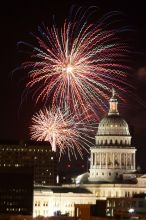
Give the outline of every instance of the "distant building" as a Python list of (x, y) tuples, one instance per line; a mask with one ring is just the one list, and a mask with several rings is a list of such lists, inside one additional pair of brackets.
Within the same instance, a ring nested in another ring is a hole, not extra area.
[(86, 184), (77, 185), (73, 184), (70, 184), (62, 186), (51, 187), (51, 188), (46, 186), (35, 187), (34, 189), (34, 193), (33, 216), (35, 217), (40, 215), (47, 216), (51, 216), (55, 214), (55, 211), (59, 211), (64, 214), (69, 212), (69, 216), (73, 216), (74, 214), (74, 205), (77, 204), (96, 204), (96, 200), (105, 200), (108, 198), (123, 198), (123, 197), (128, 199), (132, 197), (133, 197), (133, 195), (137, 193), (137, 194), (146, 193), (146, 180), (145, 176), (140, 176), (142, 177), (137, 178), (137, 183), (130, 184), (132, 183), (127, 184), (109, 183), (111, 184), (106, 183)]
[(57, 169), (57, 163), (56, 156), (55, 154), (47, 144), (35, 143), (23, 143), (19, 144), (4, 144), (0, 145), (0, 168), (11, 167), (28, 167), (33, 168), (34, 172), (34, 184), (37, 185), (55, 185), (56, 183)]
[(133, 212), (133, 214), (144, 214), (146, 217), (146, 194), (135, 194), (133, 197), (129, 198), (107, 198), (107, 202), (106, 213), (107, 216), (113, 216), (117, 214), (115, 213), (128, 213)]
[(28, 215), (32, 215), (33, 207), (33, 170), (20, 167), (18, 168), (6, 167), (4, 168), (0, 168), (0, 215), (3, 214), (11, 214)]
[(87, 220), (91, 220), (93, 216), (93, 220), (94, 219), (97, 217), (101, 217), (103, 219), (105, 216), (106, 218), (106, 200), (98, 200), (97, 199), (96, 204), (92, 205), (94, 204), (75, 204), (75, 217), (76, 219)]
[(71, 185), (68, 187), (63, 187), (59, 186), (49, 187), (43, 186), (45, 187), (35, 187), (34, 192), (33, 214), (34, 217), (41, 216), (47, 217), (48, 216), (55, 216), (57, 212), (61, 212), (61, 214), (67, 214), (67, 212), (69, 216), (74, 216), (74, 205), (77, 204), (84, 204), (82, 203), (89, 204), (95, 204), (97, 199), (95, 195), (94, 195), (88, 190), (80, 187), (72, 186)]

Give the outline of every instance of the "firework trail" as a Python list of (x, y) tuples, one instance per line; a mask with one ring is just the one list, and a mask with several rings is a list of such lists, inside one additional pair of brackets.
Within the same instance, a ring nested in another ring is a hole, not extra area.
[(122, 97), (122, 93), (126, 92), (127, 88), (131, 86), (127, 83), (127, 79), (130, 69), (128, 62), (130, 51), (129, 51), (127, 42), (120, 39), (119, 35), (129, 30), (127, 27), (118, 27), (110, 28), (113, 14), (116, 16), (117, 12), (107, 14), (104, 18), (101, 19), (95, 24), (89, 20), (95, 12), (94, 8), (90, 8), (86, 11), (80, 8), (72, 10), (72, 16), (66, 19), (62, 27), (58, 27), (54, 24), (50, 28), (44, 25), (38, 27), (38, 33), (33, 36), (36, 42), (33, 44), (23, 42), (19, 42), (19, 46), (29, 49), (30, 56), (28, 61), (22, 63), (21, 68), (25, 69), (28, 73), (26, 86), (27, 90), (33, 91), (33, 96), (36, 102), (48, 103), (51, 107), (56, 106), (63, 108), (65, 102), (68, 107), (77, 113), (81, 112), (87, 113), (87, 108), (97, 115), (97, 109), (100, 113), (105, 109), (107, 101), (111, 87), (114, 87)]
[(89, 145), (91, 146), (92, 142), (91, 141), (92, 137), (88, 133), (93, 132), (94, 128), (91, 124), (89, 125), (88, 125), (86, 120), (84, 120), (82, 116), (80, 120), (79, 119), (79, 118), (65, 110), (66, 111), (62, 111), (59, 109), (53, 109), (47, 110), (47, 108), (45, 108), (32, 116), (32, 124), (30, 128), (30, 133), (32, 141), (33, 140), (42, 141), (46, 141), (50, 143), (52, 148), (52, 150), (56, 152), (57, 148), (60, 150), (60, 155), (65, 152), (68, 152), (69, 157), (69, 159), (71, 154), (74, 154), (76, 158), (76, 152), (78, 152), (82, 158), (83, 154), (82, 151), (84, 150), (88, 151)]

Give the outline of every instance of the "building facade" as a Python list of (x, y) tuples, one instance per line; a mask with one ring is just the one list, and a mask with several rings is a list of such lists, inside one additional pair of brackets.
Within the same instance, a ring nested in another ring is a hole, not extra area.
[(4, 168), (9, 167), (7, 168), (13, 167), (17, 168), (22, 167), (30, 167), (34, 172), (34, 184), (37, 185), (55, 185), (56, 183), (57, 169), (57, 162), (55, 153), (53, 152), (49, 146), (45, 144), (29, 143), (22, 143), (20, 144), (4, 144), (0, 145), (0, 168)]
[(33, 172), (34, 171), (29, 168), (25, 168), (21, 167), (18, 168), (7, 167), (3, 168), (0, 168), (0, 215), (3, 214), (12, 215), (10, 214), (25, 215), (32, 215), (33, 209)]
[(35, 187), (34, 192), (33, 212), (33, 216), (35, 217), (40, 215), (45, 217), (48, 216), (52, 216), (56, 215), (56, 212), (61, 212), (61, 214), (69, 214), (69, 216), (74, 216), (74, 205), (77, 204), (95, 204), (97, 199), (95, 195), (92, 194), (89, 190), (82, 188), (74, 186), (69, 185), (67, 188), (66, 186), (62, 187), (58, 186), (54, 187)]
[(34, 218), (35, 217), (39, 215), (46, 216), (53, 216), (55, 211), (60, 211), (62, 214), (69, 213), (70, 216), (74, 216), (74, 205), (77, 204), (96, 204), (96, 200), (105, 200), (108, 198), (127, 198), (127, 199), (132, 197), (136, 194), (141, 194), (146, 193), (146, 176), (144, 175), (138, 178), (137, 179), (137, 183), (131, 184), (126, 184), (110, 183), (86, 184), (82, 184), (79, 186), (75, 185), (68, 184), (70, 185), (65, 185), (61, 187), (56, 186), (55, 190), (48, 187), (44, 187), (36, 188), (34, 190), (33, 214)]
[(146, 217), (146, 194), (138, 194), (140, 195), (135, 194), (133, 197), (129, 198), (111, 198), (107, 198), (106, 213), (107, 216), (113, 216), (120, 212), (122, 213), (120, 214), (124, 213), (128, 213), (133, 212), (135, 214), (144, 214)]

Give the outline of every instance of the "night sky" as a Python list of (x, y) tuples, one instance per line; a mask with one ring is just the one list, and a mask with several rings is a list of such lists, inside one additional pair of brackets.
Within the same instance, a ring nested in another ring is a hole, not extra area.
[[(1, 111), (0, 118), (0, 140), (17, 140), (28, 139), (28, 127), (30, 123), (30, 119), (32, 115), (39, 107), (34, 105), (31, 94), (21, 103), (21, 96), (24, 88), (23, 85), (23, 76), (12, 74), (12, 70), (18, 66), (21, 62), (23, 57), (18, 51), (16, 46), (18, 41), (23, 40), (29, 42), (29, 32), (36, 32), (37, 26), (43, 22), (47, 24), (51, 23), (52, 15), (55, 15), (59, 22), (62, 22), (67, 14), (69, 9), (72, 4), (88, 6), (92, 5), (96, 5), (100, 16), (107, 12), (117, 10), (123, 12), (127, 20), (127, 25), (131, 25), (135, 30), (134, 38), (136, 55), (133, 53), (134, 65), (133, 64), (134, 69), (133, 73), (137, 81), (135, 94), (146, 103), (146, 16), (145, 1), (112, 0), (108, 1), (107, 0), (95, 1), (71, 1), (67, 0), (62, 1), (56, 0), (39, 0), (35, 1), (31, 0), (19, 1), (14, 0), (10, 1), (4, 0), (6, 1), (1, 1), (0, 12), (0, 27), (1, 31), (0, 38), (1, 38), (0, 43), (1, 66), (0, 71), (0, 104), (1, 102), (0, 111)], [(138, 150), (137, 155), (138, 164), (146, 171), (146, 108), (142, 105), (136, 102), (130, 103), (122, 107), (120, 111), (130, 125), (131, 131), (134, 136), (133, 142)]]

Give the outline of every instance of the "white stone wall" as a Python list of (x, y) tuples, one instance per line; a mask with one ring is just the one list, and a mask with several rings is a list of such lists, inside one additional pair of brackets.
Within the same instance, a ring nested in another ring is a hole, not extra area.
[[(62, 214), (68, 212), (70, 216), (74, 216), (74, 204), (96, 204), (96, 200), (99, 199), (106, 199), (107, 197), (112, 198), (128, 197), (132, 197), (134, 194), (145, 193), (146, 193), (146, 178), (140, 177), (138, 179), (138, 183), (136, 184), (87, 184), (82, 186), (87, 189), (91, 192), (91, 194), (87, 193), (54, 193), (51, 191), (45, 189), (39, 190), (34, 190), (33, 216), (35, 217), (39, 215), (44, 216), (52, 216), (54, 212), (55, 211), (60, 210)], [(69, 188), (72, 185), (68, 185)]]
[(96, 139), (96, 145), (106, 145), (104, 146), (109, 145), (117, 145), (115, 144), (123, 146), (123, 145), (127, 146), (125, 145), (130, 146), (131, 144), (131, 136), (119, 136), (121, 135), (117, 136), (113, 136), (111, 135), (110, 137), (105, 135), (103, 136), (98, 135), (95, 139)]
[(131, 173), (135, 171), (135, 155), (136, 149), (131, 147), (132, 148), (125, 148), (127, 149), (119, 148), (98, 148), (94, 147), (92, 148), (91, 149), (91, 155), (90, 170), (90, 174), (89, 181), (106, 181), (111, 182), (120, 177), (121, 174), (126, 173)]
[(39, 190), (35, 191), (34, 192), (33, 213), (34, 218), (35, 217), (40, 215), (43, 216), (53, 216), (54, 212), (57, 211), (61, 211), (62, 214), (64, 214), (68, 212), (70, 216), (74, 216), (74, 204), (96, 204), (96, 196), (92, 194), (87, 193), (89, 194), (70, 193), (58, 193), (48, 192), (43, 190), (37, 191)]
[(83, 186), (85, 187), (89, 190), (95, 195), (96, 195), (98, 199), (106, 199), (108, 197), (131, 197), (135, 194), (144, 193), (146, 193), (146, 183), (145, 185), (140, 182), (139, 180), (137, 184), (95, 184), (89, 185), (87, 184)]

